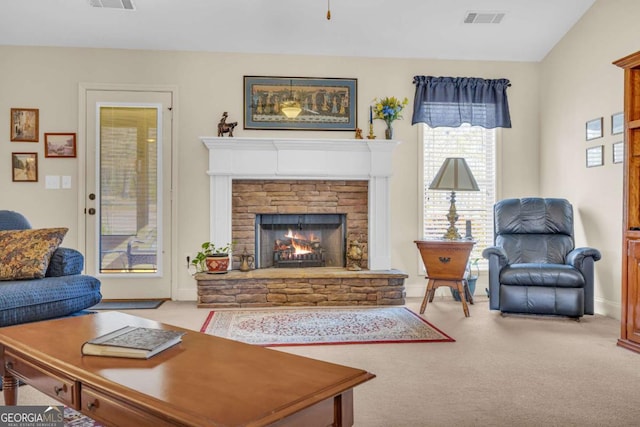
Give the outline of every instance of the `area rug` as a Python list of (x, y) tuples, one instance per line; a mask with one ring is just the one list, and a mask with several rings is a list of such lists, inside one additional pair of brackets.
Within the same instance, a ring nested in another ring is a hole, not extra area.
[(64, 423), (63, 423), (65, 427), (103, 427), (104, 425), (96, 421), (91, 418), (80, 413), (70, 408), (65, 406), (64, 409)]
[(125, 301), (103, 301), (89, 308), (95, 310), (119, 310), (142, 309), (155, 309), (159, 307), (165, 300), (129, 300)]
[(407, 343), (430, 342), (451, 342), (456, 341), (424, 319), (405, 307), (374, 307), (370, 308), (325, 308), (240, 310), (228, 311), (211, 311), (201, 329), (204, 333), (256, 345), (272, 347), (277, 346), (347, 344)]

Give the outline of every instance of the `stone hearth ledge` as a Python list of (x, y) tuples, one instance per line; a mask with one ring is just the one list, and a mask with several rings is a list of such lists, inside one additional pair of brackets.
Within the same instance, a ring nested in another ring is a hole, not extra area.
[(290, 306), (337, 306), (360, 305), (403, 305), (405, 301), (404, 281), (409, 275), (398, 270), (372, 270), (350, 271), (343, 268), (314, 267), (299, 269), (275, 268), (258, 269), (247, 272), (233, 270), (223, 274), (198, 273), (194, 276), (197, 282), (198, 300), (198, 308), (235, 308)]

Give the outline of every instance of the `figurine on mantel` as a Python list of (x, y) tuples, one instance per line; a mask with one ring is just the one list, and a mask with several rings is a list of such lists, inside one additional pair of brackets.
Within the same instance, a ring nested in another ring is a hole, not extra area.
[(233, 137), (233, 131), (236, 126), (237, 126), (238, 122), (225, 123), (228, 117), (228, 113), (224, 112), (220, 121), (218, 125), (218, 137), (223, 137), (224, 133), (228, 133), (228, 137)]
[(355, 139), (363, 139), (362, 130), (363, 129), (357, 128), (355, 130)]

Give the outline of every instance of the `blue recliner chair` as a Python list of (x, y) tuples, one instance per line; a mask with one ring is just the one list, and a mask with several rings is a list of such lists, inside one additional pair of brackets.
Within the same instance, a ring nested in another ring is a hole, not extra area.
[(586, 314), (594, 314), (594, 263), (602, 257), (597, 249), (585, 247), (574, 248), (573, 207), (567, 200), (554, 198), (524, 198), (502, 200), (494, 205), (494, 246), (485, 249), (482, 256), (489, 260), (489, 287), (490, 309), (510, 313), (568, 316), (578, 318)]
[[(49, 261), (45, 277), (32, 279), (6, 280), (0, 280), (0, 327), (29, 322), (50, 319), (70, 315), (88, 308), (101, 301), (100, 281), (94, 277), (81, 274), (84, 266), (84, 257), (79, 251), (69, 248), (58, 247), (52, 255)], [(23, 230), (32, 228), (29, 222), (21, 213), (5, 210), (0, 210), (0, 231), (9, 230)]]

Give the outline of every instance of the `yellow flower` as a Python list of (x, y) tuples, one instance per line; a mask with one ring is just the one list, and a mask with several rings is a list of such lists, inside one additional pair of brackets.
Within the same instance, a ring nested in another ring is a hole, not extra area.
[(395, 97), (385, 97), (387, 98), (374, 99), (373, 114), (375, 119), (385, 120), (388, 126), (394, 120), (402, 118), (401, 111), (408, 105), (408, 100), (406, 97), (401, 101)]

